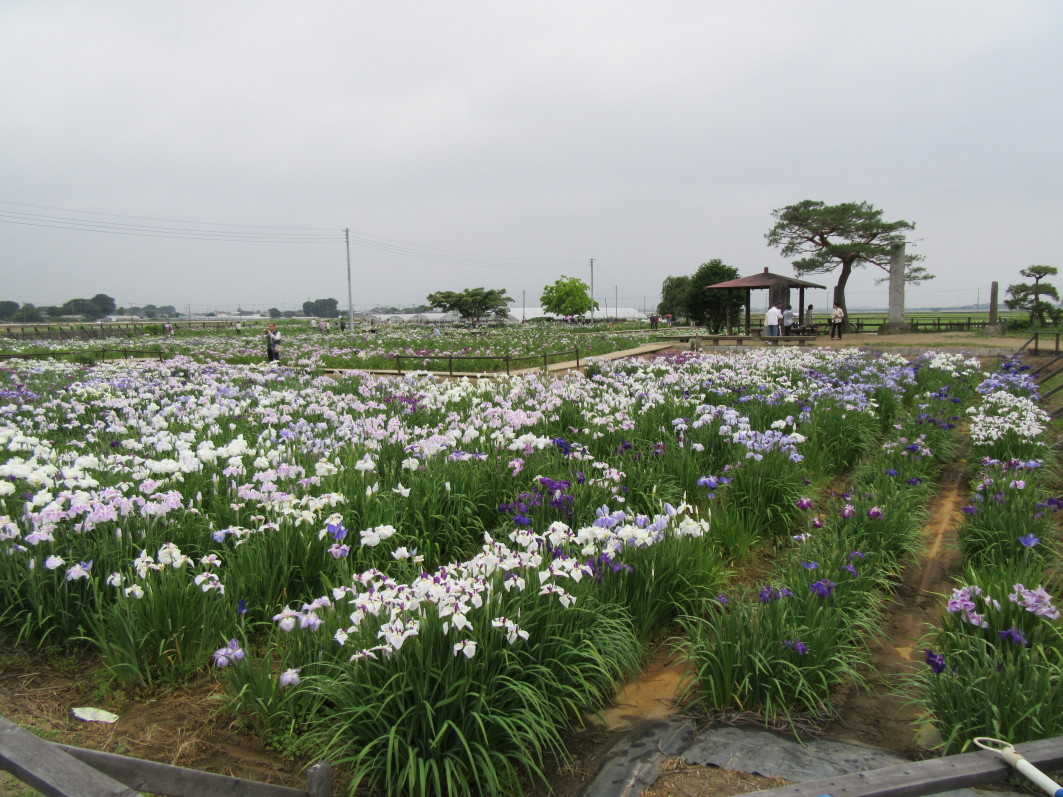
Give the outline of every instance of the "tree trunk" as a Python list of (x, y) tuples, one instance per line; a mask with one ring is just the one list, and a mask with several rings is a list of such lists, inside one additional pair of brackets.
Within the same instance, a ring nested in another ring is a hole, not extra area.
[(842, 326), (842, 332), (847, 333), (850, 327), (848, 313), (847, 305), (845, 297), (845, 288), (848, 280), (851, 275), (853, 266), (852, 261), (842, 261), (842, 268), (834, 292), (834, 302), (840, 306), (845, 312), (845, 317)]

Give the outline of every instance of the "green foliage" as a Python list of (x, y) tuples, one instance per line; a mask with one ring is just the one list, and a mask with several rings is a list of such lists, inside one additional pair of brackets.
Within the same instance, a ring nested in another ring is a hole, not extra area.
[(661, 300), (658, 306), (657, 311), (660, 316), (670, 315), (674, 318), (686, 318), (690, 316), (690, 311), (687, 305), (691, 276), (669, 276), (663, 281), (661, 289)]
[(721, 259), (713, 259), (701, 265), (687, 283), (685, 306), (694, 323), (705, 326), (710, 332), (722, 332), (726, 327), (728, 304), (732, 307), (733, 319), (737, 322), (739, 318), (738, 310), (744, 306), (744, 296), (740, 290), (731, 295), (725, 290), (707, 291), (706, 286), (739, 278), (738, 269), (727, 265)]
[(544, 287), (540, 299), (541, 306), (545, 311), (562, 316), (581, 316), (593, 309), (598, 309), (598, 303), (591, 298), (588, 285), (578, 278), (563, 276), (552, 284)]
[(1056, 308), (1041, 299), (1048, 296), (1058, 304), (1059, 298), (1058, 290), (1054, 285), (1041, 282), (1044, 278), (1058, 274), (1058, 268), (1044, 265), (1033, 265), (1021, 270), (1019, 274), (1034, 280), (1033, 284), (1023, 283), (1010, 285), (1007, 289), (1008, 298), (1004, 301), (1009, 309), (1029, 310), (1031, 326), (1047, 327), (1046, 313), (1051, 313), (1053, 323), (1059, 323), (1059, 312), (1053, 312)]
[(216, 589), (204, 591), (187, 569), (167, 567), (157, 572), (146, 572), (144, 578), (129, 582), (140, 585), (143, 593), (140, 599), (129, 593), (111, 601), (90, 622), (90, 639), (98, 648), (109, 671), (123, 685), (149, 685), (157, 682), (178, 683), (200, 670), (212, 651), (223, 643), (222, 631), (230, 626), (235, 613), (234, 605)]
[[(890, 259), (895, 246), (905, 242), (904, 231), (915, 229), (915, 224), (904, 220), (888, 222), (882, 218), (883, 212), (866, 202), (828, 205), (821, 201), (805, 200), (773, 211), (776, 223), (765, 236), (770, 247), (778, 247), (784, 257), (798, 257), (792, 264), (799, 275), (825, 273), (841, 268), (833, 300), (845, 308), (845, 287), (854, 268), (871, 265), (888, 273)], [(923, 267), (915, 265), (923, 256), (906, 255), (906, 281), (917, 283), (933, 278)]]
[[(616, 681), (636, 669), (641, 651), (627, 613), (618, 607), (594, 603), (562, 609), (555, 601), (537, 601), (520, 611), (507, 607), (506, 616), (518, 617), (534, 643), (517, 638), (511, 645), (500, 631), (485, 624), (467, 632), (478, 643), (470, 659), (452, 649), (455, 636), (442, 633), (442, 620), (426, 615), (416, 636), (408, 640), (396, 655), (347, 662), (345, 658), (305, 678), (298, 688), (307, 699), (331, 705), (329, 719), (299, 736), (299, 747), (350, 769), (354, 788), (362, 786), (396, 795), (457, 795), (522, 793), (525, 776), (546, 782), (543, 766), (547, 756), (566, 757), (560, 731), (582, 710), (605, 699)], [(233, 687), (245, 680), (243, 661), (226, 673)], [(237, 705), (253, 692), (238, 690)], [(364, 635), (367, 648), (376, 638), (369, 632)], [(273, 714), (274, 723), (285, 719)]]
[(10, 320), (17, 323), (27, 323), (42, 322), (44, 319), (43, 315), (37, 307), (31, 303), (25, 303), (14, 312)]
[(304, 302), (302, 306), (304, 316), (318, 318), (334, 318), (339, 315), (338, 306), (338, 300), (330, 298), (322, 298), (324, 299), (311, 300)]
[(454, 312), (468, 320), (477, 320), (490, 316), (504, 318), (508, 312), (508, 306), (513, 300), (507, 294), (505, 289), (488, 289), (477, 287), (458, 292), (448, 291), (438, 291), (428, 295), (426, 301), (430, 307), (449, 312)]
[(18, 302), (6, 300), (0, 302), (0, 321), (7, 321), (11, 319), (19, 309), (20, 306)]

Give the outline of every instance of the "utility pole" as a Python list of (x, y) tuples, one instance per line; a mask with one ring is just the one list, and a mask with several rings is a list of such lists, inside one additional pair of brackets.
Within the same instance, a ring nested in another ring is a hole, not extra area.
[(590, 270), (590, 277), (591, 307), (590, 311), (591, 315), (591, 321), (594, 322), (594, 258), (589, 258)]
[(352, 293), (351, 266), (349, 236), (349, 228), (345, 228), (346, 257), (347, 263), (348, 299), (348, 334), (353, 334), (353, 314)]
[(522, 290), (522, 321), (526, 321), (526, 290)]

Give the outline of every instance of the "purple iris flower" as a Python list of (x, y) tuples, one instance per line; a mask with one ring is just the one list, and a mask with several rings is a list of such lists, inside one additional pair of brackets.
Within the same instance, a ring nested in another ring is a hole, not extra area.
[(799, 655), (804, 655), (808, 653), (809, 649), (808, 645), (799, 640), (783, 640), (781, 644), (792, 649), (796, 653)]
[(934, 674), (940, 674), (945, 671), (946, 665), (944, 655), (940, 653), (935, 653), (931, 650), (925, 650), (925, 660)]
[(1012, 642), (1019, 645), (1024, 645), (1028, 644), (1028, 641), (1022, 630), (1016, 627), (1011, 627), (1011, 628), (997, 632), (1000, 637), (1004, 640)]
[(836, 583), (828, 579), (822, 579), (822, 580), (809, 584), (810, 590), (817, 596), (821, 598), (827, 598), (832, 594)]
[(1026, 548), (1031, 548), (1040, 542), (1040, 538), (1036, 537), (1032, 532), (1022, 537), (1018, 537), (1018, 541)]

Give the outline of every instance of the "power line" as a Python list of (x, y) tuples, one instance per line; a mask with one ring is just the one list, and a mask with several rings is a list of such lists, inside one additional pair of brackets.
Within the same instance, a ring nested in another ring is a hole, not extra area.
[(188, 224), (210, 226), (239, 227), (263, 229), (302, 230), (334, 232), (333, 228), (297, 227), (285, 227), (256, 225), (226, 224), (211, 222), (180, 220), (166, 218), (131, 215), (82, 210), (0, 200), (0, 205), (10, 205), (40, 209), (61, 211), (86, 215), (108, 216), (115, 218), (126, 218), (153, 221), (162, 221), (181, 224)]
[[(115, 218), (165, 222), (169, 224), (192, 225), (234, 229), (201, 229), (195, 226), (176, 227), (80, 218), (69, 216), (0, 209), (0, 223), (77, 231), (144, 237), (259, 243), (336, 243), (345, 239), (345, 230), (257, 225), (227, 225), (211, 222), (197, 222), (153, 217), (112, 214), (0, 200), (0, 204), (77, 214)], [(359, 247), (406, 257), (480, 268), (508, 270), (555, 270), (582, 267), (582, 261), (550, 261), (515, 258), (481, 256), (401, 243), (360, 233), (350, 234), (349, 243)]]

